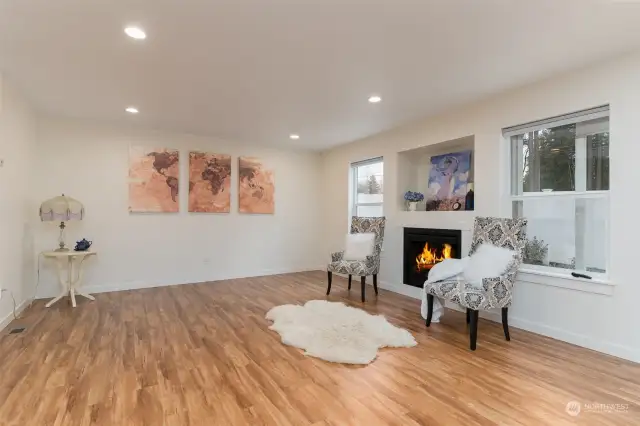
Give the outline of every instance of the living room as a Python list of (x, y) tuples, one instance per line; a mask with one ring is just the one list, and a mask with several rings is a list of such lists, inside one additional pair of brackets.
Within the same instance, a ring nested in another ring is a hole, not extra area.
[[(459, 2), (310, 4), (252, 0), (242, 4), (187, 2), (94, 3), (29, 1), (0, 5), (0, 164), (4, 245), (0, 268), (0, 425), (293, 424), (640, 424), (640, 339), (634, 315), (640, 291), (634, 280), (632, 240), (635, 232), (633, 190), (640, 173), (633, 160), (640, 152), (636, 139), (636, 92), (640, 85), (640, 45), (634, 36), (640, 4), (562, 1), (544, 5)], [(438, 279), (445, 265), (469, 269), (475, 261), (499, 270), (481, 277), (477, 288), (463, 272)], [(547, 32), (515, 31), (505, 39), (509, 20), (529, 22)], [(507, 256), (504, 264), (481, 256), (482, 247)], [(419, 256), (434, 256), (423, 267)]]
[[(501, 130), (515, 124), (528, 123), (602, 105), (610, 106), (610, 127), (615, 135), (633, 134), (633, 100), (628, 91), (620, 90), (620, 85), (631, 87), (636, 84), (634, 70), (639, 63), (637, 57), (630, 56), (598, 66), (581, 69), (440, 115), (331, 150), (323, 154), (323, 169), (326, 176), (323, 195), (327, 206), (323, 214), (328, 223), (325, 233), (328, 244), (324, 252), (338, 250), (344, 243), (343, 229), (347, 229), (350, 209), (348, 172), (342, 165), (372, 158), (381, 158), (384, 163), (384, 214), (387, 219), (380, 277), (381, 286), (418, 298), (421, 291), (402, 285), (403, 227), (457, 229), (462, 231), (463, 256), (470, 247), (475, 216), (511, 217), (512, 213), (512, 200), (509, 183), (510, 169), (509, 146)], [(522, 328), (593, 349), (638, 361), (638, 337), (618, 324), (632, 323), (633, 305), (638, 290), (632, 286), (622, 290), (618, 284), (633, 279), (632, 254), (626, 242), (635, 217), (627, 210), (632, 201), (616, 201), (616, 197), (631, 191), (633, 166), (623, 164), (632, 159), (633, 147), (615, 162), (624, 172), (609, 169), (611, 186), (608, 196), (609, 216), (608, 220), (609, 248), (603, 255), (609, 262), (610, 271), (604, 279), (576, 279), (560, 269), (546, 273), (533, 270), (519, 274), (511, 320)], [(404, 191), (411, 189), (406, 183), (397, 184), (403, 167), (401, 153), (469, 136), (474, 138), (473, 150), (475, 183), (474, 210), (453, 212), (427, 211), (407, 211), (402, 202)], [(614, 182), (618, 179), (625, 182), (620, 184), (624, 189), (616, 189)], [(614, 158), (616, 149), (612, 144), (610, 153)], [(616, 172), (625, 175), (616, 179)]]

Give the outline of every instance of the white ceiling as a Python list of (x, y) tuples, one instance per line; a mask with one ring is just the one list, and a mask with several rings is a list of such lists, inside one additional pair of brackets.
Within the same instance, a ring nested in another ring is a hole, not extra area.
[[(119, 122), (130, 122), (161, 129), (203, 134), (246, 143), (321, 149), (361, 138), (417, 118), (515, 86), (637, 48), (640, 43), (636, 26), (640, 19), (640, 2), (609, 0), (429, 0), (407, 2), (402, 0), (288, 0), (0, 0), (0, 67), (41, 109), (62, 115)], [(122, 31), (125, 25), (135, 22), (145, 29), (149, 38), (142, 42), (127, 38)], [(123, 112), (126, 106), (135, 105), (142, 111), (136, 117)], [(370, 105), (366, 99), (373, 93), (382, 95), (382, 103)], [(290, 141), (289, 133), (300, 133), (300, 140)]]

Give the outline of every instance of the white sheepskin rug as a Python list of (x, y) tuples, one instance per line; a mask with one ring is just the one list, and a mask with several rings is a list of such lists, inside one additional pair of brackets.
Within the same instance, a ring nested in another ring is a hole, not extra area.
[(305, 354), (332, 362), (354, 364), (369, 364), (377, 357), (377, 349), (387, 347), (412, 347), (418, 345), (413, 336), (406, 330), (393, 326), (381, 315), (371, 315), (360, 309), (349, 307), (341, 303), (329, 302), (322, 300), (308, 301), (304, 306), (296, 305), (283, 305), (272, 308), (266, 315), (266, 319), (274, 321), (269, 328), (280, 334), (282, 343), (305, 350)]

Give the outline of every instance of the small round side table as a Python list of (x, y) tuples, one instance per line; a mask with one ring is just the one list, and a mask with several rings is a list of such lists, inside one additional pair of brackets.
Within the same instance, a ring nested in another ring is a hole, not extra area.
[(78, 290), (81, 284), (83, 273), (82, 267), (85, 259), (97, 254), (95, 251), (50, 251), (42, 253), (44, 257), (55, 260), (57, 267), (59, 280), (63, 290), (60, 294), (45, 305), (48, 308), (65, 296), (69, 295), (73, 307), (76, 308), (76, 295), (82, 296), (91, 300), (96, 300), (93, 296)]

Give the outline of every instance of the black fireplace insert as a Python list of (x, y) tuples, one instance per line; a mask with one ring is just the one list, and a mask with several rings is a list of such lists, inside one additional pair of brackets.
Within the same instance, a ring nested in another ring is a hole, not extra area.
[(408, 285), (422, 288), (432, 267), (446, 258), (461, 258), (461, 230), (418, 228), (404, 228), (403, 271), (403, 282)]

